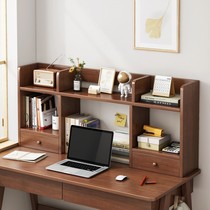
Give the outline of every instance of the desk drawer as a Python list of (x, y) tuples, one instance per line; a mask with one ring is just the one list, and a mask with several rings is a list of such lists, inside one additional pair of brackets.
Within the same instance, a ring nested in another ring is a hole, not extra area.
[(117, 191), (116, 190), (113, 194), (110, 189), (109, 193), (109, 189), (104, 186), (101, 190), (96, 190), (92, 188), (88, 188), (77, 186), (69, 185), (64, 183), (63, 186), (63, 200), (66, 201), (84, 205), (102, 210), (108, 210), (112, 209), (117, 210), (141, 210), (139, 209), (146, 210), (151, 210), (158, 209), (159, 203), (158, 201), (149, 201), (142, 199), (136, 199), (136, 198), (129, 195), (125, 196), (119, 195)]
[(33, 131), (29, 130), (30, 131), (25, 130), (21, 130), (20, 135), (20, 140), (21, 146), (42, 150), (50, 152), (58, 153), (58, 147), (59, 149), (58, 140), (58, 136), (56, 135), (50, 135), (45, 133)]
[(162, 155), (157, 153), (157, 155), (153, 154), (147, 154), (140, 151), (134, 151), (133, 154), (132, 165), (139, 169), (151, 171), (175, 176), (179, 176), (180, 172), (180, 164), (179, 159), (175, 159), (171, 157), (172, 158), (167, 157), (163, 157)]
[(27, 175), (11, 171), (1, 170), (0, 171), (0, 185), (3, 186), (23, 191), (35, 194), (57, 199), (62, 199), (62, 183), (54, 181), (47, 179), (45, 179), (29, 175)]

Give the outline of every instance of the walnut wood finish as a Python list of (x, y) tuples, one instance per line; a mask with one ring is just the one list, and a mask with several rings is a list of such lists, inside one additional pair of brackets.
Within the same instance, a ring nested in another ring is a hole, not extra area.
[[(199, 81), (179, 78), (173, 78), (176, 92), (180, 94), (181, 99), (180, 103), (180, 107), (174, 107), (143, 103), (140, 100), (142, 94), (150, 91), (153, 87), (154, 79), (154, 75), (132, 74), (132, 93), (131, 97), (125, 98), (121, 98), (119, 93), (108, 94), (102, 93), (98, 95), (94, 95), (88, 94), (87, 88), (83, 88), (81, 92), (73, 92), (72, 85), (74, 75), (69, 73), (69, 66), (53, 65), (49, 68), (57, 69), (56, 78), (56, 88), (51, 88), (41, 87), (33, 85), (33, 70), (36, 68), (45, 68), (50, 64), (37, 63), (20, 67), (19, 70), (19, 128), (19, 142), (21, 146), (25, 146), (30, 148), (34, 148), (57, 153), (65, 153), (65, 147), (64, 143), (65, 135), (65, 117), (71, 114), (80, 112), (80, 100), (89, 100), (127, 105), (129, 108), (130, 154), (130, 167), (181, 177), (184, 177), (198, 169), (198, 149), (199, 127)], [(137, 136), (143, 133), (143, 124), (150, 124), (150, 109), (156, 109), (165, 111), (176, 112), (179, 116), (180, 120), (179, 124), (180, 128), (180, 155), (166, 154), (160, 152), (138, 149)], [(50, 129), (42, 131), (25, 128), (25, 96), (31, 93), (38, 93), (51, 94), (56, 96), (58, 102), (59, 125), (59, 130), (56, 134)], [(91, 83), (97, 84), (100, 72), (100, 70), (86, 68), (82, 73), (83, 81)], [(151, 165), (155, 159), (158, 163), (155, 167)], [(115, 85), (117, 85), (117, 76), (119, 72), (116, 72), (115, 81)], [(42, 144), (34, 144), (41, 139)], [(173, 170), (168, 167), (173, 162)]]
[[(1, 158), (6, 154), (15, 150), (22, 150), (26, 151), (37, 152), (38, 150), (27, 149), (22, 147), (19, 147), (0, 153), (0, 185), (1, 195), (0, 200), (2, 204), (4, 186), (24, 191), (30, 193), (33, 206), (33, 210), (46, 209), (39, 204), (37, 195), (47, 196), (51, 198), (60, 199), (67, 201), (101, 209), (123, 209), (160, 210), (168, 210), (170, 205), (173, 203), (173, 195), (184, 195), (187, 203), (190, 207), (191, 205), (192, 179), (201, 172), (198, 170), (183, 178), (166, 175), (130, 168), (123, 164), (113, 163), (110, 169), (92, 178), (88, 179), (78, 177), (45, 170), (45, 167), (62, 159), (65, 158), (65, 155), (47, 152), (48, 157), (37, 163), (29, 163), (18, 161), (8, 160)], [(140, 186), (140, 183), (144, 176), (148, 176), (152, 180), (156, 180), (158, 184)], [(121, 182), (116, 181), (115, 177), (120, 174), (125, 174), (129, 178), (125, 181)]]

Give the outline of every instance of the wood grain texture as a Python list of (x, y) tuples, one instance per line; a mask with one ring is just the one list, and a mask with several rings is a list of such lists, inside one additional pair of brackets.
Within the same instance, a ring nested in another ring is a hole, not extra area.
[[(110, 169), (90, 179), (85, 179), (80, 177), (49, 171), (44, 168), (49, 165), (65, 158), (65, 155), (47, 152), (48, 157), (37, 163), (29, 163), (18, 161), (7, 160), (2, 158), (5, 154), (15, 150), (21, 150), (35, 152), (39, 150), (27, 149), (22, 147), (19, 147), (0, 153), (0, 186), (3, 186), (28, 192), (30, 193), (58, 199), (62, 199), (71, 202), (98, 207), (101, 203), (103, 209), (110, 209), (110, 205), (117, 206), (124, 201), (126, 209), (163, 210), (159, 208), (160, 204), (168, 207), (169, 200), (165, 203), (166, 195), (181, 192), (187, 197), (189, 203), (190, 201), (191, 203), (190, 196), (192, 188), (187, 185), (191, 186), (192, 179), (201, 172), (200, 171), (196, 171), (190, 175), (183, 178), (165, 175), (131, 168), (126, 165), (122, 164), (113, 163)], [(145, 175), (152, 180), (156, 180), (157, 184), (140, 186), (140, 182)], [(126, 181), (122, 182), (115, 181), (115, 177), (120, 174), (125, 174), (128, 178)], [(91, 204), (94, 199), (98, 200), (95, 204)], [(182, 186), (182, 191), (178, 190)], [(123, 204), (121, 209), (125, 209)], [(36, 206), (36, 202), (32, 205)]]

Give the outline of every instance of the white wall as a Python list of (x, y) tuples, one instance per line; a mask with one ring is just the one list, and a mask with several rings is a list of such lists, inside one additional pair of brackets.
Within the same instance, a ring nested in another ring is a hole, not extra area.
[[(181, 1), (180, 30), (180, 53), (170, 53), (133, 50), (134, 29), (133, 27), (134, 5), (134, 0), (99, 0), (32, 0), (28, 1), (18, 0), (18, 28), (26, 32), (21, 33), (22, 38), (18, 40), (18, 65), (33, 62), (35, 59), (40, 62), (52, 62), (55, 58), (61, 54), (65, 55), (56, 62), (69, 65), (68, 61), (65, 57), (79, 57), (86, 61), (88, 67), (92, 68), (113, 67), (119, 70), (126, 70), (131, 72), (151, 74), (170, 75), (175, 77), (179, 77), (197, 79), (201, 81), (200, 88), (200, 133), (199, 156), (199, 164), (202, 172), (194, 181), (194, 191), (192, 195), (194, 210), (208, 210), (210, 205), (209, 195), (210, 179), (210, 166), (208, 163), (210, 158), (208, 133), (210, 122), (210, 113), (208, 109), (210, 102), (210, 96), (209, 91), (210, 85), (209, 74), (210, 58), (209, 60), (210, 44), (209, 40), (210, 34), (210, 0), (204, 0), (202, 1), (190, 0)], [(16, 71), (12, 72), (10, 85), (12, 90), (11, 95), (10, 102), (17, 103), (16, 86)], [(17, 113), (13, 112), (9, 120), (13, 119), (13, 126), (17, 129)], [(15, 130), (14, 135), (10, 134), (13, 137), (17, 139), (17, 131)], [(36, 28), (36, 38), (34, 38), (34, 28)], [(36, 8), (33, 7), (36, 1)], [(34, 14), (36, 11), (36, 20)], [(30, 13), (26, 10), (30, 9)], [(177, 122), (176, 115), (175, 122)]]

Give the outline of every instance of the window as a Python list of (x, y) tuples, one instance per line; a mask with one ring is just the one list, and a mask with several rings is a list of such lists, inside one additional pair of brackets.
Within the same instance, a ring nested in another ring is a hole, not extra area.
[(7, 46), (6, 41), (6, 0), (0, 0), (0, 142), (7, 140), (8, 135), (7, 122), (7, 76), (7, 59), (6, 54), (7, 56), (6, 47)]

